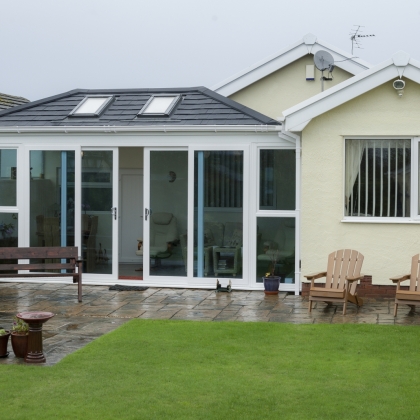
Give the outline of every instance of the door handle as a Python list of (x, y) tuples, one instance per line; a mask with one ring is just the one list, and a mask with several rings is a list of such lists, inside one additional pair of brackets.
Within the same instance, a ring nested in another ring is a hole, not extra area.
[(149, 209), (145, 208), (145, 219), (147, 222), (147, 219), (150, 214), (150, 213)]
[(117, 220), (117, 207), (112, 207), (111, 209), (111, 213), (114, 217), (114, 220)]

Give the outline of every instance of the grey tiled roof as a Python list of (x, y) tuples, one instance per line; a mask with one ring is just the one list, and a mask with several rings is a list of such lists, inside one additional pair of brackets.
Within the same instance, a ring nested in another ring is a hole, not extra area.
[(28, 103), (29, 101), (28, 99), (21, 97), (9, 95), (1, 93), (0, 94), (0, 111), (8, 109), (17, 106)]
[[(159, 125), (280, 125), (279, 122), (203, 87), (187, 88), (115, 90), (85, 90), (79, 89), (23, 105), (4, 111), (0, 111), (0, 126), (134, 126)], [(169, 117), (156, 117), (136, 116), (143, 106), (153, 94), (177, 94), (182, 95), (182, 99), (177, 105)], [(111, 103), (99, 117), (69, 117), (70, 112), (88, 95), (113, 95), (114, 99)]]

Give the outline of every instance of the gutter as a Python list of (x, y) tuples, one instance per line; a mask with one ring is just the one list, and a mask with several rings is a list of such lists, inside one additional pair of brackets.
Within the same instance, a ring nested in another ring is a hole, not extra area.
[(0, 127), (0, 134), (15, 133), (19, 134), (30, 133), (64, 133), (68, 134), (73, 133), (107, 133), (111, 134), (126, 133), (171, 132), (252, 132), (256, 133), (265, 132), (280, 132), (282, 129), (281, 125), (207, 125), (203, 126), (189, 125), (179, 126), (167, 125), (160, 125), (158, 126), (131, 126), (127, 127), (117, 126), (34, 126), (20, 126)]

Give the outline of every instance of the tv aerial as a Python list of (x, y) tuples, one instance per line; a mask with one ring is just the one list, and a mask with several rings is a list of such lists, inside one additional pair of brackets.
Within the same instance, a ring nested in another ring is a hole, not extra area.
[[(324, 89), (324, 80), (332, 80), (332, 76), (331, 74), (335, 67), (334, 64), (334, 60), (332, 55), (326, 51), (322, 50), (319, 51), (314, 54), (314, 63), (317, 69), (321, 71), (322, 72), (321, 81), (321, 91), (325, 90)], [(329, 75), (331, 75), (331, 77), (324, 77), (324, 71), (325, 71), (328, 70)]]
[(353, 52), (354, 48), (357, 48), (362, 49), (361, 42), (360, 38), (373, 37), (376, 35), (372, 34), (365, 35), (361, 34), (363, 26), (359, 25), (353, 25), (357, 28), (354, 28), (350, 34), (350, 38), (352, 43), (352, 48), (351, 52), (353, 56)]

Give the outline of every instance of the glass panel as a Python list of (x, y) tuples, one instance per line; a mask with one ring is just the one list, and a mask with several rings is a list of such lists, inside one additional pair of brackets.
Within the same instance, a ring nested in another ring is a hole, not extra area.
[(0, 213), (0, 247), (18, 247), (18, 215), (15, 213)]
[(296, 163), (295, 150), (265, 150), (260, 150), (260, 209), (279, 210), (295, 210), (296, 171)]
[(206, 276), (213, 277), (231, 277), (242, 278), (243, 213), (243, 151), (200, 151), (195, 153), (195, 191), (194, 196), (195, 204), (194, 227), (194, 277), (200, 277)]
[[(186, 245), (188, 213), (187, 209), (188, 201), (188, 151), (151, 151), (150, 156), (150, 206), (151, 214), (148, 219), (150, 228), (150, 241), (149, 245), (151, 262), (150, 276), (187, 276), (187, 258)], [(180, 247), (180, 235), (182, 239)]]
[(170, 106), (175, 101), (177, 97), (154, 97), (147, 107), (142, 113), (145, 114), (165, 114)]
[(112, 270), (113, 216), (111, 212), (113, 205), (113, 151), (84, 151), (82, 161), (82, 253), (84, 264), (84, 273), (112, 274)]
[(99, 109), (109, 98), (107, 97), (104, 97), (100, 98), (89, 98), (73, 113), (76, 114), (96, 114)]
[(262, 282), (262, 277), (268, 272), (281, 277), (281, 283), (295, 283), (294, 275), (295, 271), (295, 218), (287, 218), (259, 217), (257, 220), (257, 282)]
[(0, 206), (16, 206), (16, 188), (17, 166), (17, 150), (13, 149), (0, 149)]
[(346, 140), (346, 161), (345, 184), (345, 195), (344, 199), (346, 215), (351, 216), (372, 217), (410, 217), (411, 154), (411, 140)]
[(30, 151), (30, 158), (31, 175), (30, 182), (30, 246), (74, 246), (74, 171), (75, 151)]

